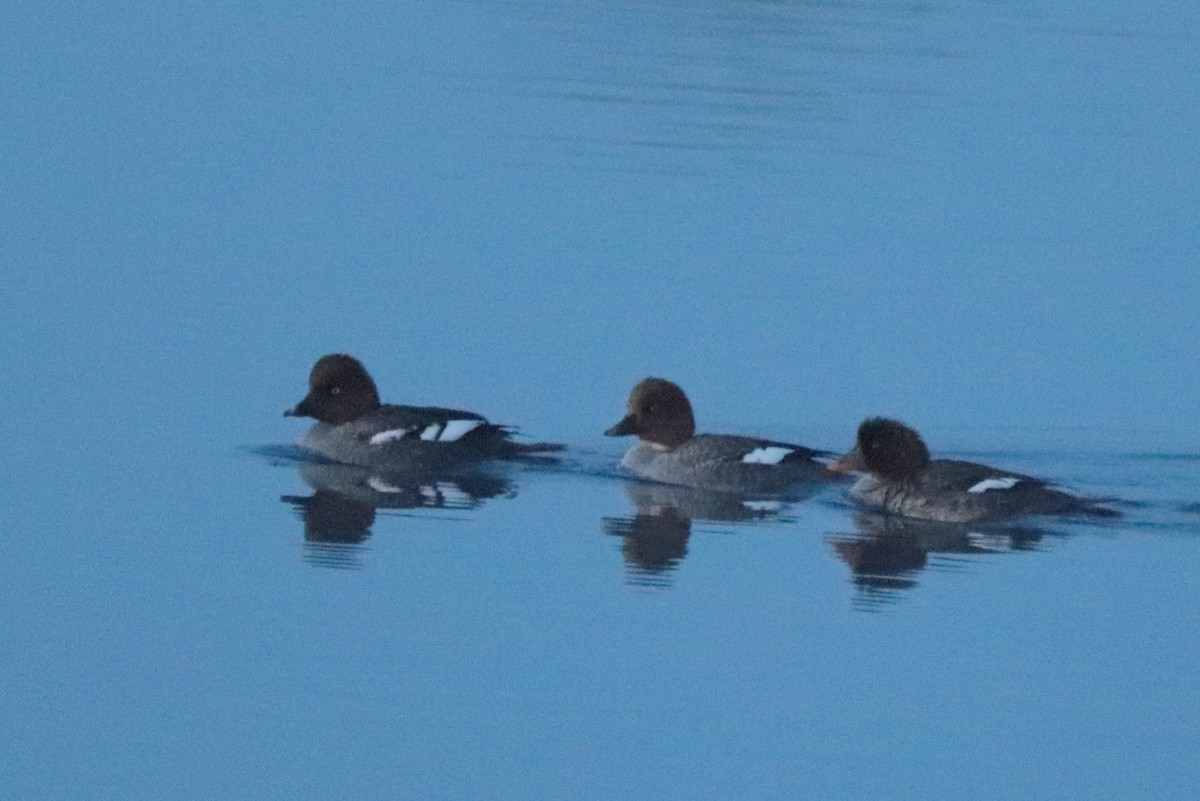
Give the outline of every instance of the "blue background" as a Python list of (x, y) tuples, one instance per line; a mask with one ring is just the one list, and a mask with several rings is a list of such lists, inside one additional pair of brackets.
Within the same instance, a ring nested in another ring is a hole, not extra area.
[[(1194, 3), (1062, 3), (1047, 11), (1020, 3), (569, 3), (41, 5), (9, 14), (0, 36), (3, 417), (0, 720), (9, 735), (0, 783), (9, 798), (490, 797), (1195, 798), (1200, 696), (1192, 679), (1198, 638), (1197, 457), (1200, 150), (1197, 129), (1200, 12)], [(923, 430), (935, 452), (969, 454), (1135, 502), (1118, 525), (1062, 524), (1030, 554), (933, 556), (913, 588), (865, 609), (829, 541), (855, 528), (836, 492), (751, 527), (700, 521), (671, 580), (655, 590), (622, 579), (620, 548), (600, 521), (632, 512), (621, 482), (604, 474), (622, 451), (598, 435), (621, 416), (629, 386), (655, 373), (687, 388), (702, 428), (753, 432), (843, 450), (866, 414), (898, 415)], [(278, 415), (302, 396), (310, 363), (330, 350), (362, 357), (389, 401), (465, 407), (573, 447), (572, 467), (515, 474), (516, 493), (465, 511), (382, 514), (343, 572), (307, 560), (296, 515), (279, 497), (304, 491), (297, 473), (249, 450), (294, 440), (302, 429)]]

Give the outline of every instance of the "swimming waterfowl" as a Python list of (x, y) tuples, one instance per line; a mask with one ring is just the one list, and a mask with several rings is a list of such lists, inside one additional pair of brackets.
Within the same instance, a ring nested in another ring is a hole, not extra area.
[(1110, 510), (1054, 487), (1044, 480), (1014, 472), (971, 462), (931, 458), (928, 448), (915, 430), (896, 420), (876, 417), (865, 420), (858, 429), (856, 443), (852, 451), (829, 466), (831, 472), (864, 472), (851, 489), (851, 496), (867, 506), (918, 519), (956, 523), (1002, 519), (1015, 516), (1078, 513), (1113, 514)]
[(318, 420), (300, 440), (300, 446), (331, 461), (375, 468), (437, 467), (480, 460), (533, 458), (564, 449), (562, 445), (551, 443), (518, 443), (512, 439), (513, 428), (495, 424), (478, 414), (454, 409), (382, 404), (374, 381), (360, 361), (345, 354), (329, 354), (319, 359), (309, 373), (309, 394), (294, 407), (284, 412), (285, 416), (310, 417)]
[(619, 466), (638, 477), (664, 483), (737, 493), (773, 493), (796, 485), (830, 481), (832, 476), (819, 458), (833, 454), (789, 443), (743, 436), (716, 434), (697, 434), (692, 407), (686, 395), (678, 385), (662, 378), (646, 378), (634, 387), (628, 399), (626, 417), (605, 432), (606, 436), (636, 435), (640, 440), (623, 457)]

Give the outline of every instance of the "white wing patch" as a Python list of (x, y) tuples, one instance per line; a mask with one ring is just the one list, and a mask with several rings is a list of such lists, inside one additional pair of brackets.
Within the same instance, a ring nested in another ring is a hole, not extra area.
[[(430, 441), (449, 442), (456, 441), (471, 431), (482, 425), (482, 421), (476, 420), (450, 420), (443, 425), (439, 423), (431, 424), (420, 431), (419, 439), (423, 441)], [(380, 445), (388, 442), (402, 439), (407, 435), (415, 433), (417, 429), (393, 429), (380, 432), (372, 436), (369, 441), (371, 445)]]
[(789, 454), (794, 452), (794, 449), (775, 446), (765, 446), (757, 448), (743, 456), (741, 461), (745, 463), (753, 463), (769, 465), (777, 464)]
[(380, 432), (372, 436), (368, 442), (372, 445), (380, 445), (390, 441), (402, 439), (405, 435), (409, 433), (409, 429), (393, 429)]
[(446, 442), (455, 441), (481, 425), (481, 421), (475, 420), (451, 420), (446, 423), (441, 433), (438, 437), (438, 441)]
[(992, 489), (1003, 490), (1011, 489), (1022, 480), (1015, 477), (1005, 477), (1001, 478), (990, 478), (982, 481), (969, 488), (966, 492), (973, 493), (983, 493)]

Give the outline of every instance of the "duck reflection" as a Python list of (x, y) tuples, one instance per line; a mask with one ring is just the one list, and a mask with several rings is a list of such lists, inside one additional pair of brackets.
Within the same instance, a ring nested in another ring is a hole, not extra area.
[(781, 500), (758, 500), (736, 495), (693, 488), (637, 481), (625, 482), (625, 490), (636, 511), (633, 517), (607, 517), (602, 519), (602, 529), (607, 534), (622, 538), (621, 550), (626, 566), (626, 581), (631, 585), (660, 588), (670, 586), (673, 572), (687, 555), (693, 520), (714, 522), (743, 523), (779, 518), (788, 504)]
[(514, 485), (505, 477), (482, 469), (441, 473), (424, 471), (384, 472), (349, 465), (307, 462), (300, 466), (301, 479), (315, 492), (308, 496), (281, 495), (281, 500), (296, 507), (304, 525), (305, 561), (322, 567), (357, 568), (364, 543), (370, 536), (377, 510), (439, 509), (458, 510), (475, 508), (487, 499), (514, 493)]
[[(860, 513), (852, 517), (857, 533), (831, 533), (827, 539), (837, 556), (851, 568), (853, 582), (857, 589), (855, 607), (869, 611), (898, 600), (900, 593), (917, 585), (916, 574), (928, 566), (931, 553), (967, 555), (1029, 550), (1035, 549), (1047, 532), (1027, 526), (1001, 525), (985, 527), (927, 521), (882, 514)], [(939, 566), (951, 568), (955, 565), (951, 558)]]

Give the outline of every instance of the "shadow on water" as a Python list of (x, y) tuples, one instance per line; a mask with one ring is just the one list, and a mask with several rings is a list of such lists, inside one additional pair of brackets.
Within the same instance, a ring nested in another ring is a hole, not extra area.
[(627, 496), (636, 509), (633, 517), (604, 517), (601, 522), (604, 533), (622, 538), (621, 552), (626, 564), (626, 580), (630, 585), (657, 588), (669, 587), (674, 573), (687, 554), (693, 521), (743, 524), (782, 519), (791, 502), (802, 500), (794, 495), (787, 500), (766, 500), (691, 488), (637, 481), (626, 481), (625, 486)]
[[(963, 566), (962, 557), (1037, 550), (1044, 537), (1063, 536), (1063, 533), (1023, 524), (992, 524), (987, 526), (941, 523), (860, 511), (851, 517), (857, 532), (831, 532), (826, 538), (837, 557), (850, 567), (852, 581), (857, 590), (853, 607), (865, 611), (876, 611), (899, 600), (901, 594), (916, 587), (918, 574), (925, 569), (955, 570)], [(946, 557), (938, 561), (931, 554)]]
[(305, 561), (316, 566), (335, 568), (357, 568), (378, 511), (429, 510), (464, 510), (476, 508), (488, 499), (515, 495), (515, 487), (507, 477), (485, 469), (461, 469), (453, 472), (415, 471), (376, 471), (354, 466), (315, 462), (299, 462), (300, 477), (313, 491), (312, 496), (283, 495), (280, 499), (296, 508), (304, 526)]

